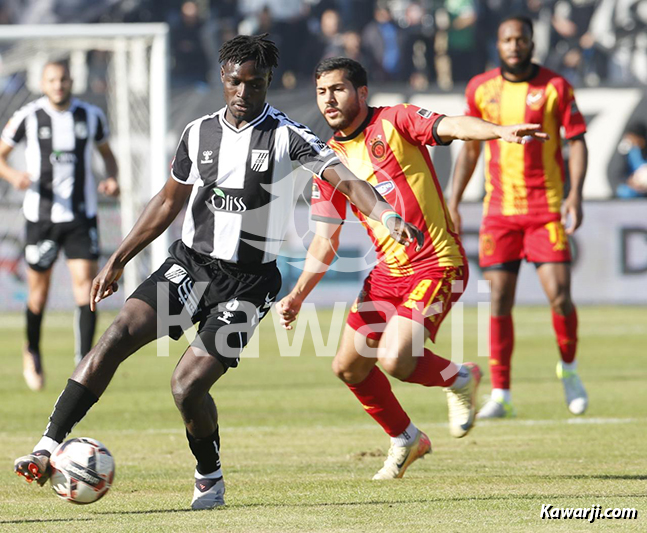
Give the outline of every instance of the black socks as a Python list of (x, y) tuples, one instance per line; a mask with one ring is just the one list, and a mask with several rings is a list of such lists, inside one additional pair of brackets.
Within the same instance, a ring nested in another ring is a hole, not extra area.
[(65, 388), (59, 397), (50, 416), (50, 421), (45, 431), (44, 436), (48, 437), (59, 443), (64, 441), (67, 435), (71, 432), (73, 427), (82, 419), (90, 408), (98, 401), (98, 397), (83, 385), (71, 379), (69, 379)]
[(89, 352), (92, 347), (96, 326), (97, 314), (90, 310), (90, 304), (82, 306), (79, 306), (75, 314), (75, 355), (77, 364)]
[(215, 432), (209, 437), (199, 439), (192, 436), (187, 429), (186, 433), (190, 448), (197, 461), (197, 470), (199, 474), (204, 475), (210, 474), (218, 470), (221, 466), (219, 454), (220, 446), (220, 438), (217, 426)]
[(27, 307), (26, 315), (27, 328), (26, 328), (28, 348), (31, 351), (40, 354), (40, 342), (41, 326), (43, 314), (35, 314)]

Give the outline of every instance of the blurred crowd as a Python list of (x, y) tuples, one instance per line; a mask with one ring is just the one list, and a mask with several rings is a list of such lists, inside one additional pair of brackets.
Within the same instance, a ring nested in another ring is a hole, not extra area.
[(192, 0), (181, 2), (174, 0), (4, 0), (0, 5), (0, 23), (127, 22), (168, 22), (172, 30), (173, 83), (177, 85), (217, 83), (218, 65), (217, 51), (221, 43), (239, 33), (253, 34), (269, 32), (281, 49), (281, 62), (277, 78), (287, 90), (311, 79), (313, 67), (321, 58), (342, 55), (354, 58), (366, 65), (373, 81), (409, 83), (416, 91), (435, 85), (445, 90), (463, 84), (472, 76), (497, 65), (496, 30), (499, 20), (510, 14), (525, 14), (535, 22), (536, 60), (563, 75), (576, 86), (617, 85), (647, 83), (647, 0)]

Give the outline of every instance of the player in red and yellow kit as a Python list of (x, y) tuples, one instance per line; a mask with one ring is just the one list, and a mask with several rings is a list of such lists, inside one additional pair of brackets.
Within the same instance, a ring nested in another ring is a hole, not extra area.
[[(502, 418), (514, 415), (510, 394), (510, 363), (514, 340), (512, 316), (517, 277), (521, 260), (535, 263), (538, 275), (551, 304), (554, 327), (561, 357), (556, 371), (563, 382), (568, 407), (573, 414), (583, 414), (588, 404), (586, 392), (576, 371), (575, 356), (577, 341), (577, 314), (570, 295), (570, 254), (568, 238), (582, 222), (582, 189), (587, 163), (587, 150), (583, 135), (586, 130), (585, 122), (576, 105), (572, 88), (564, 78), (532, 62), (532, 22), (524, 17), (511, 16), (502, 22), (498, 30), (498, 45), (501, 67), (477, 76), (470, 81), (466, 90), (468, 115), (505, 125), (523, 121), (540, 123), (551, 139), (543, 143), (530, 141), (521, 145), (512, 145), (491, 141), (486, 144), (485, 155), (486, 191), (480, 235), (479, 261), (485, 277), (491, 284), (492, 306), (490, 351), (490, 365), (493, 390), (491, 398), (479, 412), (478, 418)], [(459, 202), (476, 165), (481, 149), (480, 143), (473, 141), (465, 144), (459, 156), (455, 171), (449, 208), (455, 225), (460, 230)], [(561, 127), (569, 146), (570, 192), (562, 204), (565, 176), (560, 134)]]
[[(480, 370), (472, 363), (458, 365), (440, 357), (423, 346), (427, 339), (434, 340), (439, 324), (467, 284), (467, 262), (459, 239), (453, 226), (426, 146), (446, 144), (457, 138), (494, 139), (521, 142), (524, 136), (545, 137), (537, 125), (499, 126), (471, 117), (446, 117), (412, 105), (374, 108), (368, 106), (366, 72), (359, 63), (344, 57), (323, 60), (316, 69), (317, 99), (320, 110), (335, 133), (329, 144), (354, 174), (372, 184), (400, 214), (425, 233), (424, 246), (416, 251), (399, 245), (377, 224), (353, 209), (365, 227), (377, 250), (378, 263), (367, 278), (359, 297), (351, 309), (338, 353), (333, 362), (334, 373), (345, 382), (367, 411), (383, 428), (392, 439), (391, 450), (382, 468), (373, 479), (399, 478), (413, 461), (431, 451), (429, 438), (415, 427), (393, 394), (388, 380), (376, 364), (396, 379), (426, 386), (443, 386), (448, 394), (450, 433), (457, 438), (466, 435), (474, 423), (476, 390), (480, 379)], [(346, 215), (346, 197), (328, 183), (321, 182), (313, 188), (312, 216), (317, 222), (317, 234), (309, 248), (304, 270), (293, 290), (276, 305), (284, 325), (289, 330), (305, 298), (319, 281), (335, 257), (341, 227)]]

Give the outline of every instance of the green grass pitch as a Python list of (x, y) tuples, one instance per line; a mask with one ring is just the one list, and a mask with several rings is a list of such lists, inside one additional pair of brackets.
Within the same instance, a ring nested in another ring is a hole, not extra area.
[[(479, 424), (465, 439), (455, 440), (448, 435), (444, 392), (395, 381), (394, 390), (416, 424), (431, 436), (434, 454), (414, 464), (401, 481), (372, 483), (371, 476), (381, 466), (389, 441), (330, 370), (331, 358), (315, 357), (309, 332), (300, 357), (279, 357), (271, 316), (262, 323), (261, 357), (243, 360), (239, 368), (228, 373), (212, 390), (220, 411), (227, 507), (213, 511), (189, 512), (194, 466), (170, 392), (170, 377), (184, 344), (171, 342), (172, 357), (158, 358), (153, 344), (132, 357), (119, 370), (108, 391), (71, 435), (96, 437), (111, 449), (117, 464), (115, 485), (105, 498), (92, 506), (75, 506), (58, 499), (49, 487), (30, 486), (11, 472), (14, 458), (29, 451), (42, 431), (52, 407), (73, 368), (71, 315), (47, 315), (43, 340), (47, 382), (45, 392), (29, 392), (21, 377), (22, 316), (3, 315), (0, 325), (3, 340), (0, 376), (0, 532), (66, 532), (307, 531), (438, 532), (647, 530), (647, 308), (580, 307), (580, 371), (589, 392), (590, 406), (586, 416), (574, 419), (565, 407), (561, 385), (554, 375), (557, 353), (547, 307), (515, 310), (516, 352), (513, 361), (513, 390), (518, 416), (515, 420)], [(637, 507), (638, 520), (603, 520), (590, 524), (584, 520), (540, 520), (541, 504), (563, 507)], [(465, 309), (465, 352), (476, 354), (476, 311)], [(434, 351), (449, 354), (451, 328), (447, 319)], [(330, 313), (322, 312), (323, 336), (327, 338)], [(484, 396), (490, 387), (486, 377), (478, 396)], [(101, 332), (110, 318), (106, 312), (101, 318)], [(487, 371), (487, 359), (475, 359)]]

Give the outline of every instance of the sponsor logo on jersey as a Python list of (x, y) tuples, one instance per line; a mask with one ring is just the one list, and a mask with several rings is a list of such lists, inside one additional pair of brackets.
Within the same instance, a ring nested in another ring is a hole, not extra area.
[(236, 299), (232, 299), (226, 303), (225, 308), (229, 311), (235, 311), (239, 308), (240, 304), (240, 302)]
[(76, 137), (80, 139), (87, 139), (88, 137), (88, 128), (86, 123), (84, 122), (79, 122), (77, 123), (76, 123), (74, 128), (75, 134)]
[(252, 170), (256, 172), (267, 172), (269, 165), (269, 150), (260, 150), (252, 149), (251, 154), (251, 160), (250, 165)]
[(212, 154), (213, 156), (213, 151), (210, 150), (206, 150), (202, 152), (203, 159), (199, 162), (202, 164), (208, 164), (213, 163)]
[(311, 198), (314, 199), (319, 199), (321, 198), (321, 194), (319, 186), (313, 180), (312, 187), (312, 191)]
[(395, 189), (395, 185), (394, 182), (389, 180), (389, 181), (382, 182), (375, 185), (374, 188), (384, 197)]
[(213, 188), (213, 195), (210, 199), (210, 203), (214, 210), (232, 212), (238, 212), (238, 213), (247, 211), (247, 207), (244, 202), (243, 198), (229, 195), (218, 188)]
[(423, 118), (429, 119), (432, 115), (432, 111), (423, 108), (419, 108), (421, 109), (418, 109), (417, 114), (421, 116)]
[(77, 164), (77, 156), (73, 152), (53, 151), (50, 155), (49, 160), (52, 165), (61, 164)]

